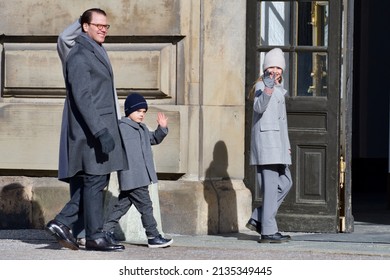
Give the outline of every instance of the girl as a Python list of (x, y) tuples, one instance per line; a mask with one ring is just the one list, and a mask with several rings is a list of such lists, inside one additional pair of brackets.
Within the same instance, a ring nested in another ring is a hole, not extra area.
[(262, 235), (259, 242), (264, 243), (279, 243), (287, 241), (291, 239), (289, 235), (283, 235), (279, 232), (275, 218), (279, 207), (288, 193), (292, 186), (291, 174), (288, 167), (291, 163), (290, 144), (288, 133), (287, 118), (285, 102), (285, 95), (287, 91), (282, 87), (282, 75), (285, 68), (285, 61), (283, 53), (280, 48), (274, 48), (266, 54), (263, 66), (263, 76), (258, 79), (250, 96), (253, 101), (253, 115), (251, 135), (251, 143), (250, 164), (256, 166), (257, 176), (257, 181), (261, 187), (263, 199), (262, 206), (254, 209), (253, 213), (246, 226), (250, 229), (255, 231)]

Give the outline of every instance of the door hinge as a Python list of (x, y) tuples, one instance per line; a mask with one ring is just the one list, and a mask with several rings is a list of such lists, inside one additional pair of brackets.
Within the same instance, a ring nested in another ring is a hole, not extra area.
[(340, 189), (341, 191), (344, 187), (345, 183), (345, 176), (346, 164), (342, 155), (340, 158), (340, 164), (339, 179), (339, 183)]
[(344, 160), (343, 156), (340, 157), (339, 172), (339, 231), (344, 232), (346, 228), (345, 213), (345, 196), (344, 192), (345, 182), (345, 178), (346, 164)]

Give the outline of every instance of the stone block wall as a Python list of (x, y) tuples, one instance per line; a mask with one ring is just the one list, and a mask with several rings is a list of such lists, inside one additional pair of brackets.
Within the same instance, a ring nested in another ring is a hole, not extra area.
[(56, 40), (59, 33), (67, 26), (77, 19), (84, 10), (98, 6), (107, 12), (110, 29), (105, 45), (112, 62), (119, 101), (122, 106), (126, 95), (136, 90), (143, 94), (150, 103), (146, 123), (153, 130), (156, 125), (156, 112), (161, 111), (168, 115), (170, 132), (164, 142), (153, 148), (157, 172), (170, 179), (163, 180), (157, 185), (161, 212), (162, 228), (163, 232), (196, 234), (226, 232), (239, 230), (249, 217), (251, 204), (250, 192), (243, 184), (244, 173), (245, 113), (245, 56), (246, 0), (222, 0), (208, 1), (186, 0), (152, 0), (92, 1), (17, 0), (0, 2), (0, 170), (1, 189), (0, 206), (1, 228), (40, 228), (60, 210), (69, 197), (68, 187), (51, 176), (57, 172), (59, 136), (65, 91), (61, 63), (56, 53)]
[[(199, 182), (178, 180), (174, 182), (161, 180), (157, 185), (152, 185), (150, 191), (154, 209), (154, 214), (160, 231), (170, 234), (212, 234), (236, 232), (244, 229), (248, 218), (251, 213), (251, 196), (250, 192), (241, 181), (222, 180)], [(0, 229), (43, 229), (47, 222), (54, 218), (69, 199), (69, 189), (68, 185), (53, 178), (10, 177), (0, 177)], [(144, 233), (138, 212), (132, 207), (128, 214), (123, 217), (117, 230), (119, 238), (129, 241), (139, 241), (145, 239)], [(118, 193), (118, 185), (114, 174), (109, 186), (106, 191), (105, 212), (109, 211)]]

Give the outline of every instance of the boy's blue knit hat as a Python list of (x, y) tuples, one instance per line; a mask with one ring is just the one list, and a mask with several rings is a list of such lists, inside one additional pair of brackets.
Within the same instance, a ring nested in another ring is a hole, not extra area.
[(127, 116), (131, 114), (131, 113), (140, 109), (144, 109), (148, 110), (148, 105), (144, 97), (141, 95), (137, 93), (133, 93), (133, 94), (128, 95), (125, 101), (124, 106), (125, 116)]

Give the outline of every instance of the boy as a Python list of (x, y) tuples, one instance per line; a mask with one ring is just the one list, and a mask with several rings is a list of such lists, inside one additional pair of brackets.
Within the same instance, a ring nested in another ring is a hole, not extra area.
[(158, 126), (154, 132), (150, 132), (146, 125), (142, 123), (149, 106), (143, 96), (137, 93), (133, 93), (128, 96), (125, 101), (125, 115), (119, 122), (119, 127), (125, 147), (129, 169), (118, 172), (118, 179), (121, 190), (118, 197), (118, 201), (109, 215), (104, 227), (104, 231), (107, 231), (111, 242), (118, 243), (115, 239), (113, 232), (120, 219), (129, 209), (133, 203), (141, 215), (142, 222), (148, 241), (148, 247), (153, 248), (160, 248), (169, 246), (174, 241), (171, 239), (166, 239), (162, 237), (157, 229), (157, 223), (153, 215), (153, 211), (152, 202), (150, 198), (148, 187), (151, 183), (156, 183), (157, 179), (151, 146), (161, 143), (168, 133), (167, 122), (167, 117), (162, 113), (158, 113), (157, 120)]

